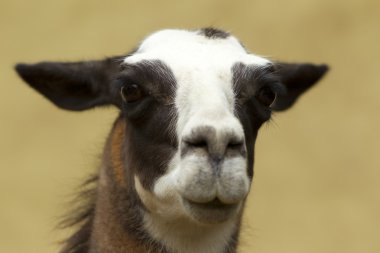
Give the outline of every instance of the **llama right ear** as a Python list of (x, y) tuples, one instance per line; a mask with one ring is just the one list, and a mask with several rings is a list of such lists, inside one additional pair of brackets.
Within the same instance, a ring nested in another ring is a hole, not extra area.
[(279, 62), (275, 64), (275, 69), (281, 80), (281, 82), (285, 88), (285, 92), (278, 95), (272, 106), (271, 106), (273, 110), (280, 111), (285, 110), (291, 107), (301, 95), (315, 84), (325, 75), (328, 70), (328, 66), (324, 64), (320, 65), (313, 64), (309, 63), (282, 63)]
[(97, 61), (89, 61), (65, 63), (59, 62), (43, 62), (35, 64), (17, 64), (15, 68), (20, 77), (33, 88), (39, 92), (56, 105), (61, 108), (69, 110), (79, 111), (91, 108), (97, 106), (113, 104), (110, 87), (110, 83), (114, 74), (118, 72), (121, 57), (115, 57)]

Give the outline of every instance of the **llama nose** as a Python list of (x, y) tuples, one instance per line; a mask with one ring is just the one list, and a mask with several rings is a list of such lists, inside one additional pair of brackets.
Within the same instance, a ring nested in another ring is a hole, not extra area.
[(244, 137), (240, 135), (232, 129), (228, 128), (222, 129), (218, 129), (212, 126), (199, 126), (192, 129), (189, 134), (185, 135), (182, 139), (181, 148), (181, 156), (184, 156), (190, 153), (198, 152), (206, 152), (209, 157), (215, 162), (219, 163), (224, 157), (238, 154), (245, 155)]

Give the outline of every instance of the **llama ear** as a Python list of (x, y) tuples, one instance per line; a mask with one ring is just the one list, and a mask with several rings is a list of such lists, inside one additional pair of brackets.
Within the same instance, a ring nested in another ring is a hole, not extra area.
[(59, 62), (43, 62), (35, 64), (17, 64), (15, 68), (17, 72), (24, 81), (60, 108), (78, 111), (88, 109), (97, 106), (112, 104), (112, 98), (110, 88), (111, 77), (119, 70), (120, 58), (116, 57), (98, 61), (89, 61), (65, 63)]
[(271, 108), (276, 111), (280, 111), (285, 110), (292, 106), (301, 94), (303, 93), (319, 81), (328, 70), (328, 66), (323, 64), (324, 65), (318, 65), (307, 63), (294, 64), (290, 63), (276, 63), (275, 66), (276, 72), (279, 74), (281, 81), (285, 87), (286, 91), (282, 94), (278, 95)]

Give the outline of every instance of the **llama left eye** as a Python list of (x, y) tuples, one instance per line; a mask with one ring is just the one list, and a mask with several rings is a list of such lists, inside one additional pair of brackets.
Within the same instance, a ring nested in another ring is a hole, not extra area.
[(121, 94), (121, 96), (124, 102), (129, 103), (137, 102), (139, 100), (144, 97), (144, 94), (140, 87), (136, 84), (129, 84), (131, 85), (126, 85), (122, 87), (120, 92)]
[(256, 96), (257, 100), (262, 104), (267, 107), (269, 107), (274, 101), (276, 97), (276, 93), (270, 88), (268, 87), (265, 87), (261, 88)]

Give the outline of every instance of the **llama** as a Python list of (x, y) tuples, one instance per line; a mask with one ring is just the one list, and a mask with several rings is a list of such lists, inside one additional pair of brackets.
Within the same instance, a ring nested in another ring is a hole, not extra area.
[(269, 60), (251, 53), (231, 34), (214, 28), (205, 28), (197, 30), (161, 30), (145, 38), (135, 51), (127, 55), (92, 61), (72, 62), (43, 62), (35, 64), (17, 64), (16, 70), (23, 80), (60, 108), (79, 111), (99, 106), (115, 105), (120, 111), (105, 144), (102, 161), (96, 177), (90, 180), (96, 187), (84, 195), (88, 203), (83, 210), (79, 210), (70, 221), (70, 225), (78, 225), (78, 229), (66, 242), (60, 253), (235, 253), (237, 246), (244, 204), (249, 191), (254, 172), (254, 145), (260, 126), (270, 119), (272, 111), (282, 111), (292, 106), (299, 96), (320, 80), (327, 70), (327, 66), (307, 63), (286, 63)]

